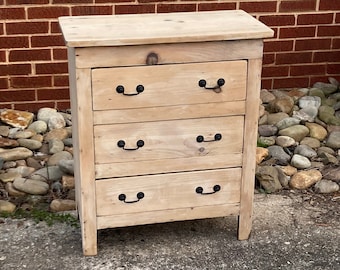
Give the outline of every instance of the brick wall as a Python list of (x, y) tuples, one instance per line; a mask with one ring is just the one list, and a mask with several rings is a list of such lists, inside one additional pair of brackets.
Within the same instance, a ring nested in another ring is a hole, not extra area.
[(76, 16), (81, 15), (145, 13), (242, 9), (250, 13), (275, 30), (275, 38), (265, 41), (262, 86), (269, 89), (278, 88), (309, 87), (316, 81), (327, 81), (327, 77), (331, 76), (340, 80), (340, 0), (206, 0), (111, 0), (0, 0), (0, 108), (9, 108), (34, 111), (41, 107), (47, 106), (62, 109), (69, 108), (69, 95), (66, 51), (57, 21), (57, 17), (68, 15)]

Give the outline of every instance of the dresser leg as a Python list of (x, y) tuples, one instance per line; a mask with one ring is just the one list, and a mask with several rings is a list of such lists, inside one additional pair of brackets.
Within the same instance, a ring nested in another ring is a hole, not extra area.
[(87, 226), (86, 222), (85, 221), (83, 225), (82, 223), (82, 236), (83, 254), (86, 256), (93, 256), (97, 255), (97, 230), (90, 230)]
[(252, 219), (250, 214), (249, 213), (243, 214), (241, 213), (238, 218), (238, 240), (247, 240), (250, 236), (252, 224)]

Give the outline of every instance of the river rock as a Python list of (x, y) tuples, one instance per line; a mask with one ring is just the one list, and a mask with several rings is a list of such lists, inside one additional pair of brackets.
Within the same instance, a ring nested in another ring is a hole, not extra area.
[(317, 152), (314, 149), (307, 145), (301, 145), (301, 144), (297, 146), (294, 151), (294, 154), (298, 154), (305, 157), (309, 159), (313, 158), (317, 156)]
[(276, 123), (276, 127), (277, 126), (279, 130), (287, 128), (291, 126), (298, 125), (300, 122), (300, 120), (296, 118), (291, 117), (287, 117)]
[(74, 189), (75, 187), (75, 180), (73, 176), (65, 175), (62, 178), (61, 183), (64, 190), (69, 189)]
[(276, 113), (274, 113), (268, 114), (267, 119), (267, 124), (271, 125), (275, 125), (276, 124), (283, 119), (287, 118), (290, 116), (286, 113), (280, 112)]
[(270, 92), (266, 89), (262, 89), (260, 92), (260, 98), (263, 103), (268, 103), (274, 100), (275, 100), (276, 97)]
[(301, 145), (306, 145), (314, 149), (317, 149), (321, 144), (319, 140), (311, 137), (307, 137), (303, 138), (300, 142)]
[[(74, 175), (74, 161), (71, 156), (70, 158), (66, 158), (59, 160), (58, 165), (61, 171), (65, 172), (65, 173), (70, 175)], [(258, 148), (256, 151), (256, 161), (258, 158)], [(268, 151), (267, 150), (267, 155), (268, 155)], [(264, 156), (263, 160), (265, 158)], [(264, 149), (266, 150), (268, 149)], [(265, 156), (265, 153), (264, 154)]]
[(49, 153), (51, 154), (55, 154), (64, 150), (64, 142), (63, 144), (62, 140), (58, 139), (52, 139), (48, 141), (49, 149)]
[(324, 146), (323, 146), (317, 149), (317, 151), (318, 156), (319, 156), (323, 153), (327, 153), (333, 155), (335, 155), (336, 154), (334, 150), (332, 148)]
[(320, 97), (321, 101), (322, 100), (326, 98), (325, 94), (321, 89), (317, 88), (310, 88), (309, 91), (308, 95), (311, 96), (315, 96)]
[(269, 155), (275, 159), (278, 163), (280, 165), (286, 165), (288, 164), (290, 159), (290, 155), (289, 155), (284, 151), (282, 147), (275, 145), (274, 145), (267, 148), (269, 152)]
[(28, 130), (28, 129), (20, 131), (22, 130), (20, 130), (18, 131), (13, 129), (14, 132), (13, 133), (11, 129), (10, 132), (9, 137), (15, 139), (19, 139), (23, 138), (26, 139), (30, 138), (34, 135), (37, 134), (32, 130)]
[(17, 140), (20, 146), (27, 148), (31, 150), (36, 150), (40, 148), (41, 148), (42, 144), (42, 143), (36, 140), (30, 139), (19, 139)]
[(52, 115), (55, 115), (57, 112), (57, 110), (53, 108), (40, 108), (38, 111), (37, 115), (37, 119), (41, 121), (43, 121), (47, 124)]
[(15, 140), (7, 138), (1, 138), (0, 136), (0, 147), (11, 147), (11, 148), (19, 146), (19, 142), (18, 144), (17, 140)]
[(47, 163), (50, 166), (56, 165), (62, 160), (69, 160), (73, 158), (73, 157), (69, 152), (65, 151), (61, 151), (61, 152), (56, 153), (52, 155), (49, 159)]
[(301, 121), (308, 122), (314, 122), (316, 117), (317, 117), (318, 113), (318, 109), (317, 107), (309, 106), (307, 107), (306, 107), (297, 111), (294, 111), (293, 113), (293, 117), (296, 118)]
[(332, 107), (323, 105), (324, 106), (320, 106), (318, 113), (319, 118), (324, 122), (330, 125), (340, 125), (340, 119), (333, 114), (335, 114), (335, 110)]
[(290, 176), (286, 175), (284, 171), (278, 166), (277, 168), (276, 166), (276, 168), (278, 172), (278, 178), (280, 183), (282, 187), (286, 187), (285, 188), (289, 186), (289, 184)]
[(75, 210), (76, 208), (76, 204), (74, 200), (62, 199), (56, 199), (51, 202), (50, 207), (51, 211), (56, 212), (68, 211)]
[(29, 112), (23, 111), (14, 110), (8, 109), (4, 109), (6, 110), (1, 111), (0, 118), (2, 122), (7, 124), (13, 127), (15, 127), (23, 129), (27, 128), (28, 125), (31, 124), (34, 116), (34, 114)]
[(0, 136), (7, 137), (8, 137), (10, 129), (9, 126), (5, 126), (1, 125), (1, 122), (0, 125)]
[(30, 178), (34, 179), (45, 180), (45, 181), (49, 180), (53, 181), (60, 180), (64, 174), (60, 169), (59, 166), (48, 166), (34, 172), (30, 177)]
[(304, 171), (300, 171), (293, 175), (289, 183), (289, 185), (293, 188), (302, 190), (310, 187), (322, 179), (322, 175), (318, 170), (312, 169), (310, 170)]
[(26, 166), (19, 166), (15, 168), (11, 168), (6, 172), (11, 173), (19, 174), (22, 177), (26, 177), (33, 173), (35, 170), (34, 168)]
[(54, 129), (50, 131), (44, 136), (44, 139), (47, 143), (49, 140), (56, 139), (63, 140), (69, 137), (67, 129), (63, 128), (60, 129)]
[(50, 130), (63, 128), (67, 125), (66, 124), (64, 117), (61, 114), (57, 113), (56, 113), (52, 115), (51, 116), (48, 121), (48, 126)]
[(339, 160), (334, 156), (328, 153), (324, 152), (322, 153), (321, 153), (319, 157), (323, 160), (322, 161), (325, 165), (330, 164), (337, 165), (339, 164)]
[(318, 109), (321, 105), (321, 98), (317, 96), (304, 96), (299, 99), (298, 104), (301, 109), (303, 108), (310, 107), (316, 107)]
[(14, 188), (13, 183), (11, 182), (7, 182), (5, 186), (5, 190), (8, 192), (9, 196), (16, 197), (22, 197), (28, 194), (25, 194), (27, 193), (18, 190)]
[(334, 149), (336, 149), (340, 148), (340, 131), (334, 131), (330, 133), (326, 142), (326, 146), (330, 147)]
[(3, 183), (12, 182), (13, 182), (15, 178), (20, 177), (21, 177), (20, 173), (16, 172), (6, 172), (4, 173), (0, 173), (0, 179)]
[(296, 100), (308, 94), (309, 90), (308, 88), (302, 88), (298, 89), (293, 89), (287, 92), (287, 95), (291, 96), (295, 100)]
[(269, 146), (275, 145), (275, 138), (274, 136), (266, 137), (261, 136), (258, 138), (258, 142), (260, 145)]
[(47, 193), (49, 189), (49, 185), (45, 182), (37, 180), (21, 178), (16, 178), (13, 183), (14, 188), (15, 188), (20, 191), (30, 194), (37, 195), (43, 195)]
[(36, 169), (34, 170), (38, 170), (42, 168), (43, 166), (40, 161), (33, 157), (30, 157), (26, 159), (27, 165), (28, 166), (34, 168)]
[(291, 159), (291, 165), (299, 169), (305, 169), (311, 167), (311, 163), (309, 159), (303, 156), (298, 154), (294, 154), (292, 158)]
[(319, 141), (323, 141), (327, 136), (327, 130), (325, 128), (318, 124), (314, 123), (305, 123), (306, 126), (309, 130), (309, 136), (318, 139)]
[(46, 132), (48, 128), (48, 127), (45, 121), (40, 120), (36, 120), (38, 121), (35, 121), (31, 124), (28, 126), (28, 129), (32, 130), (38, 134), (42, 134)]
[(282, 147), (289, 147), (295, 145), (296, 143), (294, 139), (288, 136), (278, 136), (276, 139), (276, 144)]
[(339, 191), (339, 185), (336, 183), (332, 181), (324, 179), (321, 179), (320, 181), (315, 184), (314, 189), (317, 193), (331, 193)]
[(276, 126), (272, 125), (260, 125), (258, 128), (258, 132), (260, 136), (268, 137), (271, 136), (275, 135), (277, 133), (278, 129)]
[(340, 166), (327, 166), (323, 168), (322, 173), (323, 177), (329, 180), (336, 181), (334, 182), (340, 183)]
[(294, 167), (290, 165), (286, 165), (288, 166), (278, 166), (279, 169), (283, 171), (285, 175), (290, 176), (294, 175), (297, 171), (297, 168)]
[(5, 161), (11, 161), (16, 160), (25, 159), (29, 157), (33, 156), (33, 152), (30, 150), (24, 147), (17, 147), (15, 148), (6, 150), (4, 149), (0, 149), (0, 158), (1, 158)]
[(290, 96), (286, 95), (281, 95), (283, 96), (278, 97), (269, 103), (269, 110), (272, 112), (281, 112), (289, 114), (292, 110), (294, 105), (294, 101)]
[(283, 188), (282, 187), (278, 177), (278, 172), (276, 168), (272, 166), (259, 166), (256, 171), (256, 178), (259, 182), (261, 186), (266, 190), (264, 191), (271, 193), (279, 190)]
[(295, 141), (300, 142), (303, 138), (307, 136), (309, 132), (309, 130), (306, 126), (300, 125), (295, 125), (281, 130), (279, 131), (279, 135), (286, 136), (288, 136), (294, 139)]
[(0, 213), (5, 213), (3, 212), (9, 213), (13, 213), (15, 211), (16, 207), (16, 205), (8, 201), (0, 200)]
[(335, 85), (330, 83), (316, 82), (313, 86), (313, 88), (318, 88), (322, 90), (325, 94), (327, 96), (337, 91), (338, 87)]

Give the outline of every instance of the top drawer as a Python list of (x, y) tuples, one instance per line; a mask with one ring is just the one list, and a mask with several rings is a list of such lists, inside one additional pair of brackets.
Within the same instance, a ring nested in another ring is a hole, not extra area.
[[(142, 108), (158, 106), (184, 105), (193, 104), (222, 102), (240, 100), (245, 100), (246, 90), (247, 61), (230, 61), (226, 62), (215, 62), (188, 64), (168, 65), (141, 66), (117, 68), (108, 68), (92, 69), (93, 110), (123, 109), (132, 108)], [(215, 87), (215, 89), (205, 89)]]

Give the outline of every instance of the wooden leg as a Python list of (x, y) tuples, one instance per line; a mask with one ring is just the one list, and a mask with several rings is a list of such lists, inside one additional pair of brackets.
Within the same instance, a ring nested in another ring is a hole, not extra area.
[(97, 230), (94, 230), (84, 222), (82, 225), (82, 236), (83, 254), (86, 256), (92, 256), (97, 255)]

